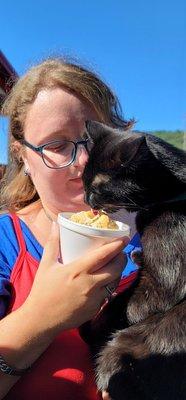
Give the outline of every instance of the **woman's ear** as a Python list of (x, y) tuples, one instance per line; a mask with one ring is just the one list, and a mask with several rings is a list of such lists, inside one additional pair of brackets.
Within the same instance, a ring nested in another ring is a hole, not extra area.
[(28, 161), (26, 157), (25, 150), (23, 146), (19, 141), (15, 140), (11, 143), (11, 152), (14, 153), (16, 157), (19, 162), (19, 163), (24, 165), (24, 174), (30, 176), (30, 167)]
[(18, 141), (17, 140), (13, 140), (11, 143), (10, 148), (11, 154), (13, 154), (15, 158), (20, 162), (18, 163), (22, 163), (23, 161), (23, 152), (24, 152), (22, 144)]
[(29, 164), (27, 159), (23, 157), (24, 169), (24, 173), (25, 175), (29, 175), (30, 177), (30, 169)]

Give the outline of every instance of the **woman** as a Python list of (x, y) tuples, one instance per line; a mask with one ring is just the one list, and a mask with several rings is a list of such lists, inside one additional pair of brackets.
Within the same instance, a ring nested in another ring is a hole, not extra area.
[(88, 158), (87, 142), (83, 135), (85, 120), (92, 119), (118, 126), (129, 126), (132, 122), (127, 123), (119, 116), (117, 100), (108, 87), (93, 73), (78, 65), (69, 63), (59, 59), (50, 59), (30, 69), (24, 77), (18, 80), (4, 106), (4, 114), (10, 116), (11, 152), (11, 160), (2, 183), (1, 205), (9, 211), (0, 216), (1, 243), (0, 248), (1, 299), (0, 311), (2, 319), (0, 323), (0, 398), (13, 399), (77, 399), (94, 400), (99, 398), (93, 378), (88, 347), (79, 336), (77, 328), (96, 314), (107, 295), (107, 287), (120, 278), (124, 263), (122, 249), (127, 243), (127, 237), (105, 245), (90, 254), (64, 267), (58, 262), (59, 248), (59, 234), (56, 222), (58, 212), (71, 211), (75, 212), (88, 209), (84, 202), (83, 186), (81, 177)]

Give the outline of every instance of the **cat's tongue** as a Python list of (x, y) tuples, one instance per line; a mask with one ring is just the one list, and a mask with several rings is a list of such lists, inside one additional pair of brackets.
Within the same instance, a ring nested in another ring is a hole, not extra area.
[(99, 212), (98, 210), (91, 209), (92, 213), (96, 216), (100, 213)]

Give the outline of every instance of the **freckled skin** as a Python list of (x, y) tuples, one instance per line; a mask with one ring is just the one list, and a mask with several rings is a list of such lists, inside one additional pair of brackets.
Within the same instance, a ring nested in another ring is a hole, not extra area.
[[(85, 120), (89, 118), (96, 118), (96, 114), (92, 108), (73, 94), (59, 88), (40, 91), (33, 104), (31, 105), (26, 117), (24, 132), (25, 132), (25, 139), (32, 144), (36, 146), (46, 143), (52, 140), (66, 139), (75, 141), (81, 138), (85, 129)], [(72, 179), (79, 178), (81, 179), (85, 165), (88, 159), (88, 154), (83, 146), (78, 152), (75, 162), (67, 168), (58, 170), (47, 168), (39, 155), (28, 148), (25, 149), (24, 159), (29, 167), (31, 177), (41, 200), (45, 207), (56, 214), (61, 211), (78, 211), (91, 208), (84, 204), (84, 192), (83, 185)]]

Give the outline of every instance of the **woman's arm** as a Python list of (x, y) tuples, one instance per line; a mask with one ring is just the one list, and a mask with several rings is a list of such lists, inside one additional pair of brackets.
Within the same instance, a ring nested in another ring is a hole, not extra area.
[[(42, 328), (37, 318), (32, 312), (31, 308), (25, 304), (21, 307), (4, 318), (0, 322), (0, 353), (6, 361), (7, 364), (16, 369), (25, 369), (34, 363), (40, 355), (44, 352), (51, 342), (55, 335), (46, 331), (42, 331)], [(20, 377), (7, 375), (0, 371), (0, 400), (4, 397), (10, 389), (17, 381)]]
[[(63, 267), (57, 260), (59, 252), (59, 236), (58, 227), (54, 225), (53, 229), (45, 249), (30, 293), (24, 304), (17, 310), (13, 312), (0, 321), (0, 352), (8, 364), (17, 369), (23, 369), (33, 364), (46, 349), (50, 344), (59, 332), (79, 326), (94, 316), (99, 309), (107, 293), (104, 286), (114, 281), (120, 277), (124, 263), (124, 257), (121, 250), (126, 244), (129, 239), (120, 239), (108, 244), (106, 244), (76, 261)], [(2, 399), (19, 378), (0, 373), (0, 399)]]

